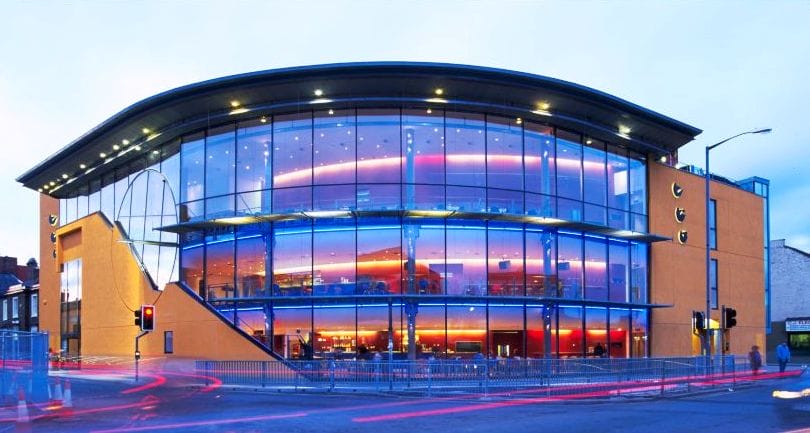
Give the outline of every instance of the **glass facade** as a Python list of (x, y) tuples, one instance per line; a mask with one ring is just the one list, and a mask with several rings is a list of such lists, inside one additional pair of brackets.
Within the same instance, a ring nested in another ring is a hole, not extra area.
[[(468, 357), (478, 352), (501, 357), (592, 357), (598, 343), (610, 357), (647, 356), (648, 244), (603, 234), (616, 230), (647, 231), (646, 163), (642, 156), (575, 131), (539, 123), (483, 113), (390, 107), (301, 111), (213, 127), (190, 134), (90, 183), (78, 196), (61, 200), (61, 222), (65, 224), (98, 210), (119, 223), (131, 239), (144, 240), (132, 248), (158, 286), (179, 279), (241, 329), (278, 354), (287, 358), (358, 357), (388, 348), (389, 340), (398, 356)], [(558, 229), (543, 218), (577, 223), (576, 228)], [(185, 224), (181, 235), (156, 228)]]

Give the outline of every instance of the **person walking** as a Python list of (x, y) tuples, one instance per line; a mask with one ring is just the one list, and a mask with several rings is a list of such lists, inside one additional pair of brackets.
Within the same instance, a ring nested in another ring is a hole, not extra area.
[(780, 373), (784, 372), (786, 368), (787, 364), (790, 360), (790, 351), (787, 343), (783, 341), (783, 342), (778, 345), (776, 351), (777, 359), (779, 363), (779, 369)]
[(752, 373), (756, 375), (762, 366), (762, 360), (761, 355), (759, 351), (759, 347), (757, 345), (753, 345), (748, 355), (749, 362)]

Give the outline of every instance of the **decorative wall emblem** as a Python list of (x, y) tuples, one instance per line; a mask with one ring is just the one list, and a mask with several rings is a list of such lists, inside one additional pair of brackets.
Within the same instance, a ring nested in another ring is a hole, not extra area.
[(682, 195), (684, 191), (682, 187), (677, 183), (673, 182), (671, 186), (671, 190), (674, 197), (679, 199)]
[(685, 230), (680, 230), (678, 233), (678, 240), (681, 244), (685, 244), (687, 242), (688, 238), (688, 232)]
[(675, 210), (675, 220), (679, 223), (683, 223), (686, 217), (686, 212), (684, 208), (677, 207)]
[(51, 226), (56, 226), (58, 223), (59, 219), (58, 215), (50, 214), (48, 217), (48, 221)]

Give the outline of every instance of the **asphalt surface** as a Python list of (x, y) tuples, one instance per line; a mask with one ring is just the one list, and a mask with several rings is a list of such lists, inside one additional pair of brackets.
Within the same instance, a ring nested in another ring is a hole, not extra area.
[(31, 423), (15, 423), (17, 404), (8, 400), (0, 410), (0, 432), (22, 431), (43, 432), (276, 432), (370, 432), (374, 433), (536, 431), (594, 432), (780, 432), (810, 429), (810, 397), (785, 400), (772, 398), (773, 390), (798, 390), (810, 388), (810, 380), (807, 376), (761, 381), (743, 387), (677, 397), (621, 397), (584, 400), (551, 401), (540, 396), (527, 395), (506, 397), (473, 395), (450, 398), (403, 397), (368, 394), (299, 393), (272, 391), (254, 391), (213, 386), (202, 388), (200, 378), (167, 372), (145, 377), (138, 385), (129, 377), (108, 372), (70, 374), (73, 408), (44, 404), (29, 406)]

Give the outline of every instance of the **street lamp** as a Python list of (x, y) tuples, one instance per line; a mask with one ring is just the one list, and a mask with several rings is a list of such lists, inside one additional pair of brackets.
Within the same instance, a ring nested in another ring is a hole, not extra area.
[(704, 355), (711, 356), (711, 347), (709, 339), (709, 335), (711, 311), (711, 285), (710, 272), (711, 260), (710, 253), (711, 249), (710, 238), (710, 181), (711, 177), (710, 172), (710, 151), (720, 145), (735, 138), (749, 134), (763, 134), (772, 132), (772, 128), (767, 128), (743, 132), (706, 147), (705, 154), (705, 186), (706, 238), (706, 303), (705, 320), (706, 322), (704, 340)]

